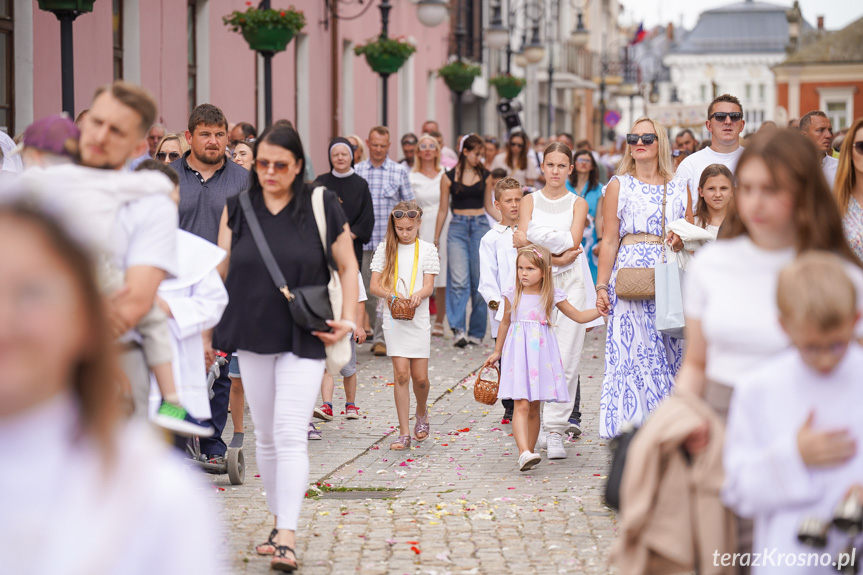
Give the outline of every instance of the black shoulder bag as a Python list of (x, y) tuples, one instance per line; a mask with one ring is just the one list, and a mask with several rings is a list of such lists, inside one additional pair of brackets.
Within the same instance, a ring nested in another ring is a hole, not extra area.
[(295, 324), (306, 331), (329, 332), (333, 330), (325, 320), (333, 320), (334, 316), (327, 285), (298, 287), (290, 290), (282, 273), (268, 244), (253, 208), (248, 190), (239, 193), (239, 202), (245, 217), (248, 221), (252, 236), (267, 269), (276, 287), (284, 296), (288, 302), (290, 312)]

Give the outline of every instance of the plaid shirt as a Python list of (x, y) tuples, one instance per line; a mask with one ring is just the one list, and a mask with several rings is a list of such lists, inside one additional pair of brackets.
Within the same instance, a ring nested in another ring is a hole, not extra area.
[(369, 159), (355, 165), (355, 172), (368, 182), (372, 200), (375, 218), (375, 222), (370, 241), (364, 245), (364, 250), (369, 251), (376, 249), (377, 245), (385, 240), (387, 223), (389, 216), (395, 205), (401, 201), (411, 201), (415, 199), (409, 180), (408, 170), (402, 165), (392, 160), (387, 157), (381, 167), (375, 168)]

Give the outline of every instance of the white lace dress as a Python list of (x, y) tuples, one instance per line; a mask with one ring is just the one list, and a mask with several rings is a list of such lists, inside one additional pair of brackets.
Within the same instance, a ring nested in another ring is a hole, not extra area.
[[(388, 356), (411, 358), (429, 358), (431, 330), (429, 307), (429, 299), (425, 298), (417, 309), (412, 320), (393, 320), (388, 306), (384, 305), (383, 320), (383, 330)], [(432, 242), (419, 240), (419, 256), (414, 291), (422, 290), (424, 274), (439, 275), (440, 265), (437, 250)], [(400, 244), (398, 248), (398, 292), (405, 296), (409, 296), (416, 243), (407, 245)], [(370, 271), (382, 273), (386, 262), (386, 242), (381, 242), (375, 251), (370, 267)]]

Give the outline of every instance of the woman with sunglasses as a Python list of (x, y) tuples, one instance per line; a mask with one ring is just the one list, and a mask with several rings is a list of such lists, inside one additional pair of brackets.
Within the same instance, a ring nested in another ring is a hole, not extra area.
[(325, 348), (346, 336), (357, 327), (352, 320), (329, 321), (330, 333), (307, 331), (293, 321), (288, 300), (274, 284), (251, 228), (248, 215), (239, 202), (247, 197), (263, 236), (290, 290), (307, 286), (326, 286), (330, 279), (329, 264), (339, 271), (343, 292), (342, 318), (354, 318), (358, 299), (358, 265), (347, 220), (335, 192), (324, 191), (324, 209), (326, 224), (326, 246), (322, 244), (312, 207), (312, 187), (302, 183), (305, 154), (298, 133), (291, 127), (272, 127), (255, 142), (255, 165), (248, 190), (228, 199), (221, 217), (218, 244), (229, 253), (221, 268), (230, 301), (214, 334), (214, 348), (236, 353), (257, 440), (257, 461), (266, 492), (269, 510), (275, 517), (275, 526), (267, 540), (255, 549), (260, 555), (272, 555), (271, 567), (288, 572), (297, 569), (297, 559), (293, 549), (300, 510), (308, 482), (309, 464), (307, 449), (309, 418), (314, 409), (325, 366)]
[(580, 150), (574, 154), (574, 169), (566, 183), (567, 190), (585, 199), (588, 205), (588, 224), (585, 228), (585, 238), (582, 242), (593, 281), (597, 281), (599, 244), (602, 237), (602, 185), (599, 180), (599, 169), (593, 156), (589, 150)]
[[(499, 212), (494, 206), (489, 174), (481, 162), (484, 152), (484, 140), (476, 134), (470, 134), (461, 138), (458, 164), (441, 179), (440, 194), (440, 205), (434, 235), (434, 246), (440, 246), (441, 235), (451, 204), (452, 216), (446, 240), (447, 250), (447, 276), (446, 311), (449, 324), (454, 333), (454, 346), (462, 348), (469, 344), (480, 344), (487, 329), (487, 306), (478, 290), (480, 275), (479, 249), (481, 240), (490, 227), (485, 213), (493, 214), (499, 220)], [(472, 306), (469, 328), (466, 334), (468, 299)]]
[(159, 143), (157, 147), (154, 159), (164, 163), (169, 164), (177, 160), (190, 149), (190, 147), (183, 133), (176, 132), (165, 135)]
[(846, 135), (840, 151), (839, 162), (834, 187), (834, 192), (843, 216), (843, 225), (845, 236), (858, 258), (863, 262), (863, 118), (858, 118), (852, 125)]
[(493, 170), (497, 168), (506, 169), (508, 177), (513, 177), (527, 187), (533, 187), (540, 174), (534, 160), (533, 154), (528, 154), (528, 141), (523, 132), (514, 132), (510, 137), (505, 152), (497, 155), (488, 169)]
[[(605, 188), (603, 238), (599, 256), (597, 292), (597, 309), (608, 316), (606, 348), (606, 362), (600, 408), (600, 435), (606, 439), (620, 434), (622, 425), (629, 421), (639, 424), (671, 391), (683, 358), (683, 341), (657, 331), (655, 306), (648, 300), (622, 300), (615, 295), (618, 272), (624, 268), (654, 268), (661, 260), (665, 239), (662, 234), (667, 223), (683, 218), (689, 202), (684, 182), (672, 177), (670, 144), (664, 127), (653, 119), (639, 118), (626, 138), (626, 151), (617, 171)], [(682, 241), (674, 235), (673, 249), (678, 252), (683, 246)]]
[[(422, 210), (424, 215), (420, 230), (420, 237), (428, 239), (435, 237), (435, 228), (440, 208), (440, 182), (445, 170), (440, 164), (440, 146), (436, 138), (429, 134), (422, 134), (418, 140), (418, 150), (413, 168), (409, 176), (416, 202)], [(446, 274), (438, 274), (435, 278), (435, 290), (434, 301), (436, 308), (436, 316), (431, 336), (443, 336), (444, 332), (443, 324), (446, 312)], [(446, 269), (446, 235), (448, 231), (450, 217), (447, 213), (438, 248), (438, 252), (441, 269)]]

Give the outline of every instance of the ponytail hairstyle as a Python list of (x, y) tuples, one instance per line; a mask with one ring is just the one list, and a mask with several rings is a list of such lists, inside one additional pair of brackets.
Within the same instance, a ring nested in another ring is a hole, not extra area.
[[(461, 139), (458, 161), (454, 169), (453, 185), (452, 192), (454, 194), (459, 193), (467, 166), (466, 154), (478, 148), (484, 148), (484, 140), (479, 136), (475, 134), (469, 134)], [(487, 176), (488, 172), (481, 162), (473, 169), (482, 182)]]
[[(304, 183), (303, 177), (305, 166), (305, 158), (303, 146), (299, 135), (293, 127), (278, 123), (268, 128), (264, 132), (254, 143), (254, 159), (257, 166), (259, 147), (261, 143), (280, 147), (292, 153), (295, 161), (299, 166), (299, 172), (291, 184), (292, 199), (288, 205), (289, 213), (294, 221), (302, 230), (306, 224), (307, 214), (311, 214), (311, 198), (312, 188)], [(250, 184), (249, 191), (250, 195), (262, 195), (263, 191), (257, 171), (252, 169), (250, 175)]]
[(703, 169), (698, 185), (699, 191), (699, 195), (695, 211), (693, 215), (697, 218), (702, 228), (706, 228), (710, 223), (710, 214), (705, 198), (701, 195), (701, 191), (706, 184), (708, 179), (719, 176), (726, 177), (731, 184), (733, 190), (735, 186), (735, 180), (733, 175), (729, 169), (723, 164), (712, 164)]
[[(388, 222), (385, 241), (385, 263), (381, 278), (381, 287), (393, 293), (397, 292), (397, 287), (394, 283), (393, 279), (398, 251), (399, 240), (395, 228), (395, 219), (393, 212), (397, 210), (401, 210), (406, 211), (415, 210), (419, 212), (418, 216), (414, 221), (417, 227), (417, 237), (419, 237), (419, 229), (422, 219), (423, 211), (415, 201), (403, 201), (396, 204), (388, 217)], [(408, 296), (411, 294), (404, 294)]]
[[(545, 311), (546, 318), (549, 325), (551, 325), (551, 317), (554, 307), (554, 288), (552, 277), (551, 254), (546, 248), (532, 244), (519, 249), (517, 253), (516, 270), (519, 258), (524, 258), (530, 263), (541, 270), (542, 275), (540, 293), (542, 307)], [(523, 289), (516, 272), (516, 276), (515, 296), (512, 305), (511, 314), (515, 314), (520, 302)]]

